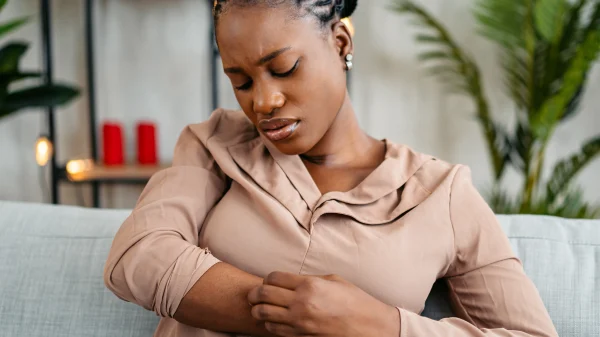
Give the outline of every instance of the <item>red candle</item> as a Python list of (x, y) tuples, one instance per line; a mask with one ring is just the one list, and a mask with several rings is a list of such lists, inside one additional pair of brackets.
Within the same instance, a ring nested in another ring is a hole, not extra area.
[(144, 165), (157, 165), (157, 154), (156, 131), (156, 127), (154, 123), (150, 122), (139, 122), (137, 125), (137, 143), (138, 159), (138, 163)]
[(108, 166), (113, 165), (124, 165), (123, 135), (122, 128), (120, 124), (116, 123), (105, 122), (102, 129), (103, 143), (103, 159), (104, 164)]

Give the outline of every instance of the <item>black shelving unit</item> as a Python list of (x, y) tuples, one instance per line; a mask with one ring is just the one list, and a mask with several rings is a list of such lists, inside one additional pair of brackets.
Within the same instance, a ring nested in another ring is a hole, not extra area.
[[(61, 182), (90, 184), (92, 188), (93, 207), (100, 207), (100, 187), (104, 184), (146, 184), (147, 178), (133, 176), (124, 171), (124, 175), (112, 174), (105, 177), (92, 177), (88, 179), (74, 180), (69, 178), (65, 166), (57, 162), (57, 153), (61, 149), (57, 149), (56, 136), (56, 126), (55, 111), (52, 107), (46, 110), (48, 133), (48, 137), (54, 146), (54, 151), (50, 161), (50, 185), (52, 204), (60, 204), (59, 191)], [(97, 130), (97, 111), (95, 65), (94, 54), (95, 49), (94, 38), (94, 0), (85, 0), (84, 9), (85, 25), (85, 46), (86, 62), (88, 111), (89, 123), (88, 127), (90, 140), (90, 154), (95, 163), (99, 161)], [(40, 0), (40, 8), (43, 50), (43, 65), (45, 73), (45, 82), (49, 84), (53, 83), (54, 70), (53, 63), (53, 49), (51, 0)], [(219, 57), (219, 53), (214, 38), (214, 30), (212, 14), (212, 1), (207, 1), (209, 17), (206, 23), (210, 25), (209, 34), (210, 65), (211, 89), (211, 107), (213, 111), (219, 104), (218, 79), (217, 69)]]

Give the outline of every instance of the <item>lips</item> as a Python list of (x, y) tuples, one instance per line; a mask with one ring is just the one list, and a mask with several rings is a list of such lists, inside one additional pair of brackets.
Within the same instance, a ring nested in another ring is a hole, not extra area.
[(297, 128), (299, 121), (295, 119), (283, 118), (279, 118), (275, 119), (263, 120), (259, 122), (259, 128), (266, 137), (270, 140), (274, 142), (280, 141), (290, 137), (294, 132)]

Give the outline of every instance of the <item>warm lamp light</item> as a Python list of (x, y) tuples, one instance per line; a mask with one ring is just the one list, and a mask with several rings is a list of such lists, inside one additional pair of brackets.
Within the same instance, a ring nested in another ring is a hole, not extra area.
[(46, 166), (48, 162), (52, 156), (53, 152), (53, 144), (48, 138), (44, 136), (40, 136), (36, 141), (35, 146), (35, 151), (36, 161), (39, 166)]
[(341, 19), (341, 23), (342, 22), (347, 26), (349, 31), (350, 31), (351, 36), (353, 37), (355, 33), (355, 29), (351, 19), (349, 17)]
[(90, 159), (78, 159), (76, 160), (71, 160), (67, 162), (66, 166), (66, 170), (69, 175), (75, 175), (89, 170), (93, 168), (93, 161)]

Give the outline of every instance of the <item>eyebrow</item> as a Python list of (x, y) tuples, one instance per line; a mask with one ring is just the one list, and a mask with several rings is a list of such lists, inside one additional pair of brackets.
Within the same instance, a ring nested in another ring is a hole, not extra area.
[[(288, 46), (277, 50), (272, 52), (265, 56), (259, 59), (257, 63), (259, 66), (264, 64), (274, 59), (285, 52), (291, 49), (292, 48)], [(232, 73), (234, 74), (243, 72), (242, 68), (238, 67), (230, 67), (223, 70), (227, 73)]]

